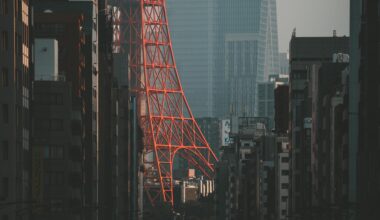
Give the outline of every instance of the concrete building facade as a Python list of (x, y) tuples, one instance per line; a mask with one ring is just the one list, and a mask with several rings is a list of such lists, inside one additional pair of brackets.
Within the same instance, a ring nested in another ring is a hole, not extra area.
[[(82, 120), (83, 132), (83, 146), (84, 162), (83, 166), (84, 178), (84, 202), (83, 207), (85, 219), (98, 219), (99, 196), (98, 192), (99, 176), (98, 156), (99, 148), (99, 125), (98, 121), (99, 117), (98, 111), (99, 85), (98, 79), (99, 75), (99, 59), (98, 12), (98, 1), (93, 0), (75, 1), (63, 1), (41, 0), (33, 2), (33, 7), (35, 14), (42, 14), (42, 16), (52, 16), (52, 19), (41, 19), (41, 25), (35, 27), (41, 35), (57, 35), (58, 43), (64, 43), (69, 47), (61, 47), (61, 52), (66, 52), (58, 55), (64, 60), (59, 61), (59, 71), (66, 76), (66, 80), (72, 82), (72, 87), (76, 94), (81, 97), (83, 106), (82, 111), (83, 116)], [(79, 61), (85, 64), (78, 73), (77, 64), (72, 65), (69, 60), (76, 55), (69, 50), (73, 48), (77, 49), (78, 43), (73, 37), (77, 35), (64, 36), (69, 33), (65, 31), (65, 22), (58, 20), (69, 13), (76, 12), (83, 16), (83, 22), (80, 26), (83, 33), (82, 38), (86, 43), (80, 50), (83, 55)], [(54, 14), (58, 15), (54, 19)]]
[(268, 81), (264, 82), (258, 83), (257, 92), (257, 113), (256, 113), (258, 117), (265, 117), (269, 119), (268, 127), (269, 132), (275, 128), (275, 88), (280, 85), (286, 84), (288, 83), (288, 79), (287, 75), (270, 75)]
[(322, 208), (325, 212), (314, 213), (321, 218), (328, 218), (335, 215), (336, 218), (341, 217), (341, 212), (334, 212), (332, 206), (344, 207), (347, 203), (347, 159), (345, 155), (347, 149), (344, 149), (342, 143), (343, 138), (342, 133), (342, 123), (336, 123), (343, 119), (342, 115), (343, 111), (342, 82), (343, 71), (347, 68), (348, 63), (326, 63), (314, 64), (311, 69), (310, 73), (309, 90), (311, 93), (311, 114), (312, 118), (311, 139), (311, 144), (312, 150), (311, 154), (312, 192), (312, 204), (315, 209)]
[(17, 1), (5, 0), (0, 2), (0, 106), (0, 141), (1, 145), (0, 176), (1, 180), (0, 185), (0, 202), (5, 205), (1, 208), (0, 215), (1, 218), (10, 220), (23, 219), (29, 219), (30, 210), (28, 204), (30, 200), (30, 192), (31, 170), (29, 165), (31, 152), (30, 147), (30, 100), (31, 92), (30, 81), (32, 73), (31, 69), (33, 64), (30, 54), (31, 43), (30, 38), (30, 22), (29, 18), (31, 10), (28, 0)]
[(374, 171), (380, 169), (380, 163), (376, 156), (380, 153), (380, 144), (379, 133), (380, 119), (378, 113), (380, 109), (379, 79), (378, 75), (380, 58), (380, 15), (379, 11), (380, 7), (380, 2), (376, 1), (362, 0), (361, 28), (359, 41), (360, 55), (359, 80), (359, 128), (358, 161), (357, 183), (358, 215), (358, 219), (375, 219), (380, 218), (380, 212), (376, 206), (379, 202), (380, 194), (380, 177), (379, 173)]
[(312, 181), (317, 181), (311, 177), (312, 166), (314, 159), (311, 152), (317, 151), (311, 145), (311, 135), (310, 131), (311, 127), (314, 123), (311, 119), (311, 89), (308, 85), (310, 78), (309, 72), (313, 64), (317, 64), (323, 62), (331, 62), (334, 53), (348, 53), (348, 37), (296, 37), (294, 32), (290, 44), (290, 51), (289, 96), (290, 100), (289, 105), (289, 126), (290, 158), (291, 156), (290, 164), (291, 168), (290, 179), (290, 192), (289, 215), (296, 219), (303, 219), (311, 215), (312, 211), (312, 207), (315, 202), (312, 198)]
[(34, 81), (33, 86), (33, 154), (32, 163), (33, 173), (32, 190), (33, 200), (38, 201), (38, 205), (32, 209), (33, 219), (72, 219), (77, 220), (82, 219), (83, 188), (82, 163), (82, 141), (81, 132), (82, 126), (81, 103), (80, 99), (73, 96), (71, 83), (64, 81), (62, 77), (60, 80), (38, 81)]
[(288, 128), (289, 114), (289, 85), (278, 85), (274, 92), (275, 94), (275, 114), (274, 118), (275, 122), (275, 133), (279, 135), (286, 135), (289, 127)]
[(275, 173), (275, 218), (279, 220), (283, 220), (288, 219), (289, 213), (289, 183), (290, 185), (289, 176), (290, 172), (289, 159), (289, 145), (286, 136), (278, 136), (276, 138)]

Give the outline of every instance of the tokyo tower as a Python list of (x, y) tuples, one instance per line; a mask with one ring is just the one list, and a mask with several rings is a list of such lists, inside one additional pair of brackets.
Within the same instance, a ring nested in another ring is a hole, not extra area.
[(126, 23), (126, 30), (119, 36), (128, 42), (128, 73), (132, 90), (137, 95), (139, 124), (143, 132), (144, 187), (151, 204), (160, 199), (173, 205), (173, 161), (175, 156), (179, 156), (188, 161), (191, 165), (199, 170), (208, 178), (212, 178), (214, 173), (214, 164), (218, 160), (201, 131), (190, 109), (183, 90), (176, 67), (169, 30), (165, 0), (125, 0), (122, 14), (125, 16), (122, 20)]

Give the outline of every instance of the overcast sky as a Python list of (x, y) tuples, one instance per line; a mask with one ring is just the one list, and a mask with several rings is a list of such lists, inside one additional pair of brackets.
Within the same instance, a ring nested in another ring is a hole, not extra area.
[(296, 32), (297, 36), (332, 36), (333, 30), (336, 30), (338, 36), (343, 35), (349, 36), (349, 0), (277, 0), (278, 25), (279, 51), (282, 52), (288, 52), (289, 42), (293, 28), (296, 28)]

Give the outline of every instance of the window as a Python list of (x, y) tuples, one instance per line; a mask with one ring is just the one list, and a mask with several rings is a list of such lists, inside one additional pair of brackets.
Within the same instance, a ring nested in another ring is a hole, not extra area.
[(3, 177), (2, 180), (2, 196), (1, 194), (2, 199), (7, 199), (8, 195), (9, 187), (9, 178), (7, 177)]
[(286, 215), (287, 214), (287, 210), (285, 209), (284, 209), (281, 211), (282, 215)]
[(288, 198), (287, 196), (281, 196), (281, 201), (283, 202), (287, 202)]
[(96, 32), (97, 28), (97, 24), (96, 19), (93, 23), (93, 28)]
[(96, 53), (97, 51), (97, 47), (95, 43), (93, 43), (93, 52)]
[(15, 47), (16, 45), (16, 55), (20, 56), (21, 58), (22, 54), (22, 39), (20, 35), (18, 34), (16, 34), (15, 43), (16, 43)]
[(2, 107), (2, 112), (3, 122), (7, 124), (9, 121), (9, 117), (8, 106), (7, 104), (3, 104)]
[(282, 170), (281, 173), (282, 176), (288, 176), (289, 174), (289, 170)]
[(289, 162), (289, 158), (287, 157), (282, 157), (281, 160), (282, 163), (288, 163)]
[(7, 15), (8, 13), (8, 0), (1, 0), (1, 10), (3, 15)]
[(63, 210), (63, 201), (59, 199), (52, 199), (50, 202), (50, 211), (53, 212), (62, 212)]
[(62, 105), (63, 103), (63, 95), (61, 94), (46, 94), (40, 93), (35, 95), (35, 102), (36, 104), (45, 105)]
[(8, 49), (8, 33), (6, 31), (2, 31), (1, 36), (1, 49), (5, 51), (9, 50)]
[(57, 186), (65, 184), (64, 183), (64, 176), (63, 172), (46, 172), (44, 177), (45, 181), (45, 185), (53, 185)]
[(51, 121), (50, 128), (53, 130), (63, 130), (63, 120), (59, 119), (52, 119)]
[(8, 87), (9, 83), (8, 69), (6, 68), (2, 68), (1, 75), (1, 86), (4, 87)]
[(63, 129), (63, 120), (61, 119), (37, 119), (36, 127), (39, 129), (43, 130), (58, 131), (62, 131)]
[(282, 183), (281, 186), (282, 189), (288, 189), (289, 188), (289, 184), (287, 183)]
[(51, 146), (46, 146), (44, 149), (44, 158), (47, 159), (63, 159), (64, 157), (64, 150), (62, 145), (49, 145)]
[(2, 141), (2, 156), (3, 160), (8, 160), (9, 158), (9, 145), (8, 141)]

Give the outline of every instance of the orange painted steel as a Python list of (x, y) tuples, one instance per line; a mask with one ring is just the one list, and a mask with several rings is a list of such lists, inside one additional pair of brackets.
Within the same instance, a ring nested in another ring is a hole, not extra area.
[(127, 0), (124, 14), (128, 23), (127, 29), (129, 54), (128, 62), (129, 68), (129, 76), (132, 90), (138, 96), (138, 107), (139, 121), (144, 137), (143, 155), (144, 165), (144, 188), (153, 205), (160, 197), (163, 201), (173, 205), (173, 160), (176, 154), (185, 159), (207, 177), (212, 178), (214, 174), (214, 164), (218, 159), (210, 147), (200, 129), (191, 111), (185, 96), (176, 67), (169, 30), (165, 0)]

